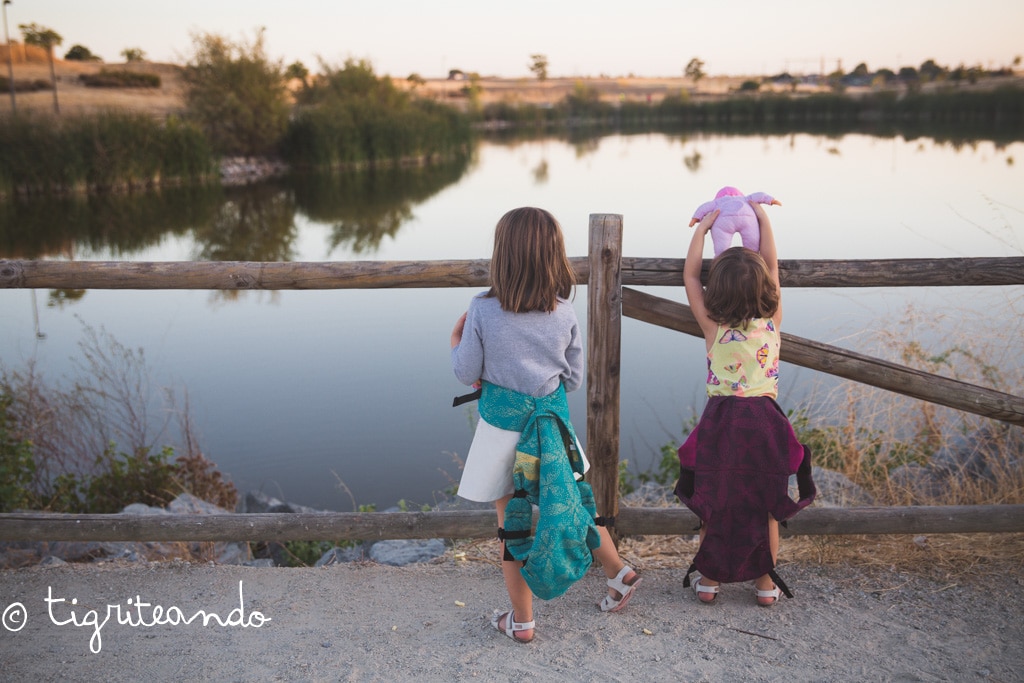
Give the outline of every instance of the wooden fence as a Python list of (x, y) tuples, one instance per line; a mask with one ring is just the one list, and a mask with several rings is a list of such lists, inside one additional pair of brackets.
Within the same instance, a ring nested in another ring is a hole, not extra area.
[[(687, 306), (623, 286), (681, 286), (683, 259), (629, 258), (621, 256), (622, 215), (593, 213), (590, 218), (589, 256), (570, 259), (581, 285), (587, 285), (588, 309), (587, 388), (587, 449), (592, 465), (591, 480), (600, 514), (615, 517), (617, 534), (693, 535), (698, 519), (686, 508), (618, 508), (619, 390), (622, 315), (699, 337), (701, 333)], [(487, 283), (489, 261), (286, 263), (226, 262), (165, 262), (161, 263), (0, 261), (0, 288), (273, 290), (484, 287)], [(447, 512), (178, 515), (145, 516), (20, 513), (0, 514), (0, 540), (192, 541), (353, 540), (412, 538), (482, 538), (494, 535), (494, 511), (451, 511)], [(927, 373), (784, 333), (781, 360), (1019, 426), (1024, 425), (1024, 398)], [(1024, 284), (1024, 258), (993, 258), (779, 261), (782, 287), (1005, 286)], [(1024, 505), (988, 505), (984, 506), (918, 506), (870, 508), (808, 508), (791, 521), (783, 535), (1012, 532), (1024, 532)]]

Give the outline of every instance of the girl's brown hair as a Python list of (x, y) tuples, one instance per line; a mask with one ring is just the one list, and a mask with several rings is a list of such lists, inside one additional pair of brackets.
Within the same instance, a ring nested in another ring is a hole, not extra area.
[(509, 210), (498, 222), (495, 231), (494, 246), (490, 267), (490, 289), (487, 296), (497, 297), (503, 310), (518, 313), (534, 311), (550, 312), (555, 310), (559, 298), (567, 299), (572, 295), (576, 280), (575, 275), (566, 255), (561, 228), (556, 219), (546, 210), (530, 207)]
[(743, 328), (752, 318), (772, 318), (778, 309), (780, 297), (778, 289), (764, 260), (758, 253), (743, 247), (733, 247), (723, 252), (712, 261), (704, 296), (704, 301), (709, 317), (717, 323)]

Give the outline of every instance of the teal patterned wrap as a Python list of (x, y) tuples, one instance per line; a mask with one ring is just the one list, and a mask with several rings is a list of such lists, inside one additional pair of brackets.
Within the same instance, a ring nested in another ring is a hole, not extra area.
[(506, 506), (504, 526), (506, 532), (530, 531), (532, 524), (532, 505), (539, 507), (539, 521), (532, 537), (506, 539), (506, 548), (515, 559), (524, 563), (521, 572), (534, 594), (541, 599), (549, 600), (562, 594), (587, 572), (592, 562), (592, 551), (600, 546), (600, 537), (595, 522), (596, 508), (590, 484), (576, 480), (573, 473), (583, 474), (583, 460), (578, 450), (563, 385), (546, 397), (536, 398), (484, 382), (479, 407), (481, 419), (498, 428), (522, 433), (517, 450), (513, 478), (517, 494)]

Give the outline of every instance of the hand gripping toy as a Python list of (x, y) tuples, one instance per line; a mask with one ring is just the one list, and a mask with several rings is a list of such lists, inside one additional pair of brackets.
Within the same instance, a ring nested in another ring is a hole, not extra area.
[(759, 251), (759, 228), (756, 215), (748, 202), (752, 201), (769, 205), (782, 205), (779, 201), (766, 193), (758, 192), (745, 196), (735, 187), (725, 186), (717, 193), (714, 200), (701, 204), (694, 213), (689, 225), (693, 227), (706, 215), (717, 208), (721, 212), (710, 229), (715, 256), (729, 248), (736, 233), (740, 235), (743, 246), (754, 251)]

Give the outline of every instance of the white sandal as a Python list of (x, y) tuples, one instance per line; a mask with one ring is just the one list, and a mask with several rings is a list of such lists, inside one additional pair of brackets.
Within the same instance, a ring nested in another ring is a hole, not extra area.
[(607, 586), (619, 593), (620, 597), (617, 600), (610, 595), (605, 595), (600, 604), (601, 611), (606, 612), (616, 612), (624, 608), (628, 602), (636, 588), (641, 583), (641, 577), (637, 574), (631, 584), (626, 584), (623, 580), (625, 576), (634, 571), (631, 567), (625, 565), (614, 578), (607, 580)]
[[(515, 621), (514, 612), (512, 609), (507, 612), (501, 613), (497, 613), (491, 618), (491, 623), (498, 631), (503, 633), (510, 638), (519, 643), (527, 643), (532, 642), (533, 637), (528, 638), (520, 638), (514, 634), (518, 631), (533, 630), (535, 627), (535, 621), (520, 623)], [(507, 617), (505, 628), (501, 626), (501, 621)]]
[[(770, 607), (779, 602), (782, 590), (773, 584), (773, 588), (769, 590), (765, 590), (755, 589), (755, 593), (757, 600), (757, 604), (762, 607)], [(761, 599), (771, 599), (771, 602), (761, 602)]]
[[(707, 604), (713, 604), (717, 598), (720, 589), (720, 585), (716, 585), (712, 586), (703, 584), (701, 575), (698, 572), (691, 583), (691, 587), (697, 596), (700, 602)], [(701, 594), (711, 594), (713, 597), (709, 600), (705, 600), (701, 598)]]

